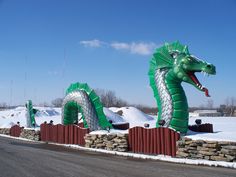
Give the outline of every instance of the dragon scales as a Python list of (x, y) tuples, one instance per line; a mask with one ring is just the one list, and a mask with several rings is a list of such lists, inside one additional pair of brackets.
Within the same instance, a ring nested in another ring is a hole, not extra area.
[(78, 122), (78, 113), (80, 113), (82, 117), (84, 125), (84, 127), (88, 128), (92, 131), (100, 129), (103, 129), (112, 128), (111, 124), (107, 119), (103, 111), (103, 107), (98, 96), (97, 95), (86, 83), (78, 83), (78, 82), (70, 85), (66, 92), (66, 95), (63, 101), (62, 106), (62, 121), (61, 119), (62, 124), (66, 125), (73, 124)]
[(206, 97), (209, 97), (208, 89), (201, 84), (195, 75), (195, 72), (201, 72), (212, 75), (216, 74), (215, 66), (199, 59), (188, 52), (188, 46), (182, 45), (178, 42), (173, 42), (175, 43), (165, 45), (157, 49), (152, 58), (150, 62), (149, 76), (150, 80), (150, 85), (152, 88), (157, 102), (158, 110), (158, 120), (156, 124), (157, 127), (162, 126), (166, 127), (170, 127), (182, 133), (186, 133), (188, 129), (188, 122), (189, 116), (187, 99), (184, 91), (181, 85), (183, 81), (191, 84), (199, 90), (205, 92)]

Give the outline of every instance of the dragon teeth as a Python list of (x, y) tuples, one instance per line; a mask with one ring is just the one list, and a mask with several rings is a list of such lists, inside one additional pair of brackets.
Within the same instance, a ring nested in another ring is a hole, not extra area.
[(200, 88), (202, 91), (203, 89), (205, 87), (200, 84), (196, 84), (198, 88)]
[(205, 71), (201, 71), (201, 73), (205, 76), (209, 77), (211, 75), (206, 72)]

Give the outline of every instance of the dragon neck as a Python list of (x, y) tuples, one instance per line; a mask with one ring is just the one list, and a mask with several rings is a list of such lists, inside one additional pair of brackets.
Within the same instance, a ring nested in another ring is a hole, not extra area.
[(77, 90), (67, 94), (67, 95), (64, 99), (62, 107), (62, 123), (65, 124), (73, 124), (73, 121), (77, 119), (78, 119), (78, 111), (79, 109), (82, 114), (82, 117), (86, 128), (86, 125), (91, 131), (100, 129), (99, 122), (96, 112), (96, 111), (93, 105), (86, 92), (81, 90)]
[[(187, 131), (188, 121), (188, 105), (186, 97), (183, 89), (181, 85), (181, 81), (176, 78), (172, 72), (165, 68), (166, 69), (157, 69), (155, 72), (155, 85), (158, 93), (158, 97), (157, 101), (159, 113), (158, 111), (158, 120), (165, 120), (165, 124), (164, 125), (165, 127), (169, 127), (169, 126), (177, 130), (182, 132), (182, 130)], [(158, 123), (157, 121), (157, 125), (158, 127)]]

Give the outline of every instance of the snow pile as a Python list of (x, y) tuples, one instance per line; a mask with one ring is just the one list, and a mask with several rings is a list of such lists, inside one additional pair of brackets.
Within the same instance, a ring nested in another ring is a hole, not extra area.
[(45, 108), (39, 107), (35, 107), (33, 108), (38, 110), (36, 114), (34, 115), (37, 117), (52, 116), (60, 116), (61, 114), (61, 109), (59, 108)]
[(45, 121), (49, 123), (52, 120), (54, 124), (60, 124), (61, 122), (61, 108), (57, 108), (43, 107), (36, 107), (34, 108), (38, 110), (38, 111), (35, 116), (35, 119), (38, 126), (41, 126), (39, 125), (45, 122)]
[(143, 127), (145, 123), (147, 123), (151, 126), (149, 127), (155, 127), (156, 119), (144, 113), (138, 109), (134, 107), (123, 107), (121, 108), (111, 107), (110, 110), (116, 113), (122, 114), (121, 115), (125, 121), (130, 123), (130, 128), (136, 126), (141, 126)]
[(105, 116), (106, 114), (107, 119), (112, 121), (112, 123), (119, 123), (126, 122), (122, 117), (117, 114), (116, 114), (112, 111), (109, 109), (104, 107), (103, 109)]

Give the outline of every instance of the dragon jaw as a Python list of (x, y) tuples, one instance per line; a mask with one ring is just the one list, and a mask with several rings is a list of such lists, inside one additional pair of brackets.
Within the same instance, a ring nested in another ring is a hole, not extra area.
[[(205, 96), (210, 97), (208, 89), (200, 83), (198, 79), (195, 74), (195, 72), (191, 71), (187, 73), (187, 74), (192, 81), (194, 83), (190, 83), (193, 85), (198, 89), (201, 91), (205, 92)], [(206, 73), (209, 77), (209, 73), (207, 73), (203, 71), (200, 71), (206, 75)]]
[(210, 97), (208, 89), (202, 85), (196, 76), (195, 73), (199, 73), (200, 72), (204, 74), (205, 75), (215, 75), (216, 73), (215, 66), (213, 65), (198, 59), (195, 57), (187, 55), (181, 59), (179, 59), (179, 63), (174, 70), (175, 73), (178, 78), (179, 79), (192, 85), (199, 90), (206, 93), (204, 94), (208, 97)]

